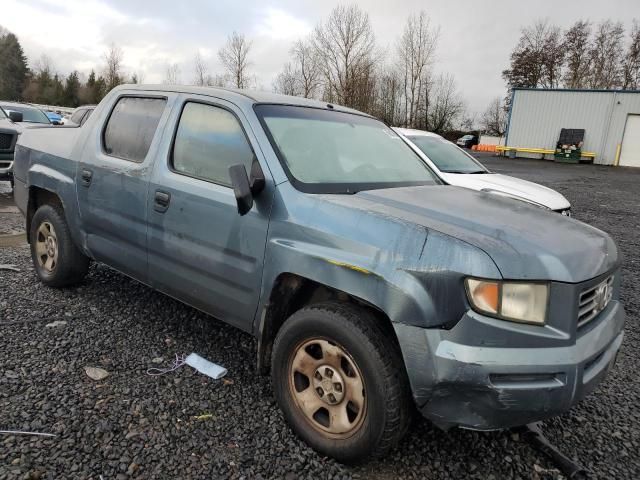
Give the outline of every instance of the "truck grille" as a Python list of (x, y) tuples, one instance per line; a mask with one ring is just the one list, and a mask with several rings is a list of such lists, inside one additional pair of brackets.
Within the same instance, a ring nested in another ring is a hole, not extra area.
[(14, 134), (4, 133), (0, 133), (0, 150), (10, 150), (13, 144), (13, 140)]
[(578, 321), (578, 328), (582, 327), (594, 319), (600, 312), (606, 308), (612, 297), (613, 291), (613, 284), (614, 276), (612, 275), (597, 285), (586, 290), (581, 293), (579, 298)]

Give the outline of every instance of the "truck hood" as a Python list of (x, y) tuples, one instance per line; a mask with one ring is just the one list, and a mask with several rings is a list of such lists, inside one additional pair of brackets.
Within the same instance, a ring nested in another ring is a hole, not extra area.
[(451, 185), (469, 188), (474, 190), (502, 192), (502, 193), (536, 203), (555, 211), (569, 209), (570, 205), (569, 201), (560, 193), (547, 187), (528, 181), (506, 175), (490, 173), (486, 174), (464, 174), (446, 173), (442, 172), (440, 175), (445, 181)]
[(430, 186), (397, 188), (365, 191), (352, 195), (331, 196), (331, 201), (348, 204), (352, 207), (419, 225), (442, 233), (466, 242), (486, 252), (493, 260), (505, 279), (522, 280), (546, 280), (573, 283), (585, 281), (610, 270), (618, 264), (618, 253), (615, 244), (606, 233), (574, 219), (518, 201), (496, 195), (455, 187), (438, 185)]

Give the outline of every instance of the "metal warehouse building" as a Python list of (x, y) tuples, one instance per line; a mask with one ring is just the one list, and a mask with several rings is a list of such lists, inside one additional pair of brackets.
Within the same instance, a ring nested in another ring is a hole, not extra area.
[(506, 147), (517, 151), (517, 156), (533, 158), (553, 158), (561, 129), (584, 129), (584, 143), (582, 150), (584, 159), (591, 159), (598, 164), (640, 167), (640, 91), (606, 90), (521, 89), (517, 88), (513, 90), (505, 143)]

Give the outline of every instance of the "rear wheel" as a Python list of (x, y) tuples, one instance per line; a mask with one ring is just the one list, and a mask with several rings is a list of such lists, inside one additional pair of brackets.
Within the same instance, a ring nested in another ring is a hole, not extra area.
[(88, 271), (89, 259), (77, 248), (72, 239), (62, 209), (50, 205), (43, 205), (36, 211), (31, 222), (30, 241), (32, 259), (37, 275), (44, 284), (54, 287), (61, 287), (74, 284), (82, 280)]
[(293, 430), (316, 450), (344, 462), (355, 462), (371, 456), (383, 455), (400, 440), (406, 431), (411, 410), (408, 386), (398, 348), (381, 329), (377, 319), (370, 311), (349, 304), (325, 303), (304, 308), (290, 317), (279, 331), (274, 347), (272, 361), (273, 386), (277, 400)]

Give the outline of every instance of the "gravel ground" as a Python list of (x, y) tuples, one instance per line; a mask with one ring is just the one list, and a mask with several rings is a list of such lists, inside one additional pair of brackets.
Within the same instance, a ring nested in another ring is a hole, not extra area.
[[(514, 433), (440, 432), (424, 420), (416, 421), (403, 443), (385, 459), (357, 467), (346, 467), (316, 454), (291, 433), (273, 399), (269, 381), (255, 374), (256, 343), (253, 338), (101, 266), (93, 265), (84, 284), (65, 290), (46, 289), (35, 280), (27, 246), (0, 248), (0, 264), (17, 264), (21, 272), (0, 271), (0, 430), (23, 430), (56, 434), (54, 438), (0, 434), (0, 478), (66, 478), (121, 479), (132, 478), (467, 478), (490, 479), (515, 478), (562, 478), (553, 464)], [(595, 478), (640, 478), (640, 426), (639, 417), (640, 389), (635, 372), (638, 364), (638, 299), (634, 294), (640, 281), (640, 170), (558, 165), (548, 162), (500, 159), (482, 156), (481, 160), (491, 169), (542, 183), (562, 191), (572, 203), (575, 216), (611, 233), (625, 254), (622, 291), (628, 314), (627, 334), (617, 365), (597, 391), (565, 415), (544, 423), (546, 435), (570, 456), (581, 460)], [(226, 381), (215, 381), (186, 367), (160, 377), (147, 376), (146, 369), (170, 364), (175, 355), (196, 352), (229, 368)], [(101, 367), (111, 373), (104, 381), (93, 381), (83, 372), (86, 366)], [(46, 326), (57, 320), (65, 324)], [(7, 217), (0, 214), (0, 226)]]

